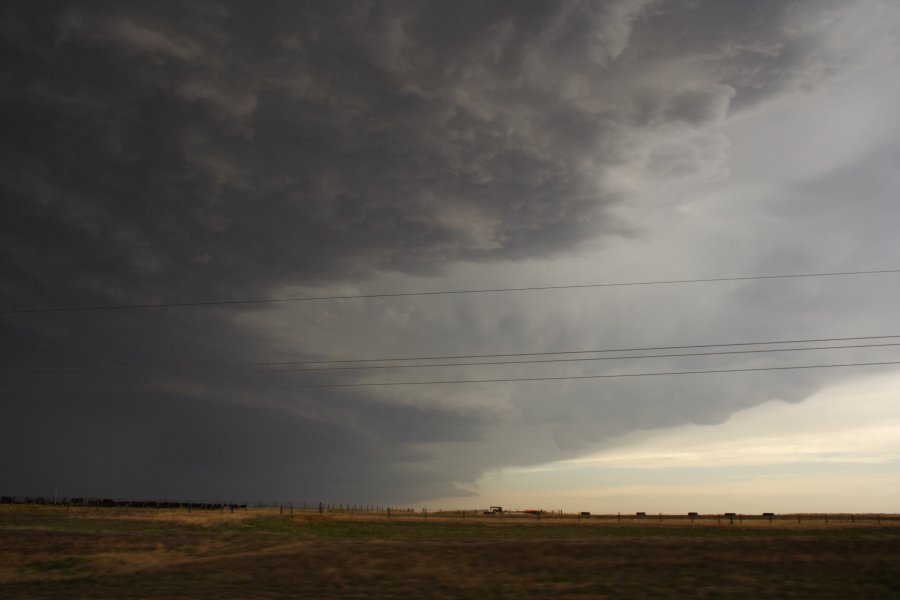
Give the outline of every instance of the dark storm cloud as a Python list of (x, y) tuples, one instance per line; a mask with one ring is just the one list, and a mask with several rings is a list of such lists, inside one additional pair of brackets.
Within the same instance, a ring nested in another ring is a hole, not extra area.
[[(194, 27), (200, 16), (187, 9), (134, 14), (115, 3), (103, 9), (75, 5), (35, 16), (28, 7), (8, 8), (18, 36), (7, 36), (7, 61), (13, 72), (5, 87), (7, 147), (5, 185), (12, 209), (16, 266), (29, 274), (52, 265), (69, 277), (69, 292), (144, 294), (149, 290), (194, 290), (198, 281), (212, 283), (217, 293), (296, 280), (351, 279), (377, 268), (432, 270), (449, 260), (511, 257), (559, 251), (604, 228), (600, 213), (608, 202), (577, 166), (577, 154), (591, 150), (603, 126), (601, 120), (574, 111), (552, 91), (535, 84), (516, 91), (520, 58), (505, 66), (491, 61), (484, 46), (497, 40), (492, 28), (508, 15), (485, 15), (484, 30), (476, 34), (459, 15), (440, 15), (414, 5), (388, 9), (352, 4), (344, 14), (318, 14), (318, 5), (263, 10), (235, 7)], [(83, 270), (106, 273), (124, 289), (92, 290)], [(431, 38), (444, 23), (452, 23), (439, 46)], [(402, 23), (408, 20), (417, 40), (406, 40)], [(536, 14), (527, 19), (533, 29), (548, 15)], [(513, 43), (509, 53), (518, 54), (529, 39)]]
[[(807, 84), (829, 66), (812, 53), (814, 34), (791, 25), (803, 12), (782, 2), (632, 2), (160, 3), (6, 3), (2, 9), (0, 186), (3, 208), (0, 299), (5, 307), (252, 297), (294, 286), (358, 282), (384, 270), (429, 275), (460, 261), (479, 263), (556, 256), (588, 241), (629, 232), (640, 225), (615, 218), (611, 210), (628, 199), (607, 182), (607, 171), (629, 160), (628, 137), (635, 132), (716, 124), (733, 111)], [(4, 463), (5, 482), (26, 494), (39, 489), (47, 472), (62, 473), (74, 489), (123, 494), (238, 494), (249, 487), (259, 494), (364, 494), (395, 500), (445, 494), (486, 467), (514, 459), (501, 453), (487, 462), (446, 460), (441, 470), (423, 471), (425, 443), (461, 444), (485, 437), (496, 422), (491, 415), (380, 404), (364, 391), (323, 395), (265, 392), (218, 394), (184, 391), (192, 377), (156, 377), (146, 384), (164, 392), (112, 400), (103, 396), (3, 395), (13, 419), (4, 419), (3, 435), (22, 444), (37, 438), (43, 449), (24, 462)], [(12, 366), (230, 362), (273, 358), (272, 331), (247, 329), (214, 312), (39, 317), (4, 319), (5, 359)], [(707, 158), (676, 157), (658, 168), (690, 172)], [(109, 380), (85, 376), (61, 379), (65, 387), (98, 385)], [(325, 350), (301, 341), (290, 348), (298, 356), (321, 355)], [(49, 467), (64, 448), (76, 449), (55, 470)], [(608, 431), (638, 426), (630, 421)]]
[(34, 426), (4, 427), (4, 444), (28, 453), (5, 452), (0, 462), (6, 493), (51, 494), (100, 496), (256, 500), (317, 500), (387, 502), (458, 493), (446, 479), (447, 473), (422, 471), (414, 478), (397, 465), (420, 463), (426, 456), (409, 448), (434, 428), (426, 424), (441, 420), (443, 433), (455, 429), (457, 440), (470, 439), (479, 426), (455, 415), (421, 410), (391, 411), (333, 394), (317, 400), (338, 403), (366, 426), (354, 427), (344, 423), (223, 402), (215, 398), (192, 403), (176, 395), (157, 392), (120, 394), (70, 394), (63, 397), (31, 397), (15, 411), (18, 422)]
[[(778, 18), (778, 5), (730, 5), (666, 11), (658, 15), (644, 3), (415, 3), (203, 6), (166, 4), (161, 9), (110, 4), (10, 5), (6, 7), (4, 105), (4, 193), (9, 207), (8, 242), (17, 276), (30, 279), (43, 295), (22, 300), (46, 298), (65, 276), (69, 298), (115, 295), (144, 298), (164, 292), (193, 297), (200, 281), (212, 296), (300, 281), (352, 280), (380, 268), (429, 273), (454, 260), (489, 260), (542, 256), (570, 249), (589, 237), (623, 230), (605, 211), (617, 198), (603, 187), (603, 167), (615, 164), (618, 135), (634, 122), (684, 122), (695, 125), (719, 119), (754, 83), (727, 77), (675, 86), (665, 78), (631, 84), (633, 70), (663, 62), (656, 45), (669, 52), (707, 52), (712, 78), (736, 61), (772, 86), (765, 73), (790, 71), (767, 31), (760, 50), (750, 42), (764, 23), (746, 29), (745, 12)], [(628, 53), (628, 38), (633, 26), (647, 45)], [(680, 35), (667, 38), (668, 19), (678, 19)], [(56, 270), (51, 284), (36, 273)], [(715, 36), (702, 47), (705, 31)]]

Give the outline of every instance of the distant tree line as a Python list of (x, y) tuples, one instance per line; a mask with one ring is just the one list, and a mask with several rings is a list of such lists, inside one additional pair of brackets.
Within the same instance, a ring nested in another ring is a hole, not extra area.
[(146, 500), (126, 500), (106, 498), (85, 498), (81, 497), (67, 498), (53, 498), (25, 496), (26, 497), (2, 496), (0, 500), (1, 504), (30, 504), (117, 508), (156, 508), (160, 509), (179, 508), (202, 510), (247, 509), (247, 504), (204, 502), (168, 501)]

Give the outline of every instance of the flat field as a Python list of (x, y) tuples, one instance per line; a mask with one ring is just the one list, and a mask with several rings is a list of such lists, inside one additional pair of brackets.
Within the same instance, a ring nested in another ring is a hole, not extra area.
[(852, 599), (900, 598), (900, 519), (858, 520), (776, 518), (731, 523), (727, 520), (639, 519), (548, 517), (447, 516), (347, 514), (280, 514), (279, 510), (199, 511), (12, 505), (0, 505), (0, 598), (38, 598), (528, 598), (781, 598)]

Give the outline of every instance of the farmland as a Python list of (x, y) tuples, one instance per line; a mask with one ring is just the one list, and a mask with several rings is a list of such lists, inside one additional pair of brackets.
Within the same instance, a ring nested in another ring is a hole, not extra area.
[(707, 515), (692, 522), (682, 517), (636, 518), (601, 517), (579, 518), (573, 515), (500, 517), (478, 513), (441, 515), (416, 513), (384, 514), (336, 512), (288, 514), (280, 509), (192, 511), (182, 509), (68, 508), (60, 506), (4, 505), (0, 507), (0, 596), (7, 598), (364, 598), (649, 598), (900, 598), (900, 519), (814, 516), (729, 520)]

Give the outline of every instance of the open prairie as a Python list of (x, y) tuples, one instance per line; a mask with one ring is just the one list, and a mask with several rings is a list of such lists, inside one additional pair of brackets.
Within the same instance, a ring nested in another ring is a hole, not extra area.
[(281, 514), (279, 510), (202, 511), (8, 505), (0, 506), (0, 597), (13, 598), (536, 598), (895, 598), (900, 597), (900, 520), (855, 519), (777, 517), (775, 521), (702, 518), (693, 523), (683, 518), (576, 518), (572, 516), (516, 517), (404, 514)]

